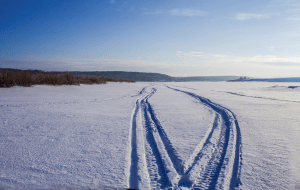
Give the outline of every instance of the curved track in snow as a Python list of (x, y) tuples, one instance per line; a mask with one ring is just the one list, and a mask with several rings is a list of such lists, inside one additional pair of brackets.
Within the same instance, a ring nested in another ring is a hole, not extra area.
[(184, 188), (193, 189), (234, 189), (240, 185), (239, 179), (241, 167), (241, 136), (239, 126), (235, 116), (230, 110), (210, 101), (210, 100), (189, 92), (165, 86), (171, 89), (188, 95), (194, 98), (201, 103), (214, 111), (214, 121), (207, 132), (205, 136), (197, 146), (191, 156), (185, 163), (181, 160), (156, 116), (152, 107), (148, 100), (158, 89), (150, 86), (151, 90), (144, 88), (142, 91), (141, 96), (137, 101), (133, 111), (130, 132), (130, 153), (129, 163), (130, 167), (129, 172), (129, 188), (148, 189), (180, 189)]
[(300, 103), (300, 101), (295, 101), (287, 100), (272, 98), (258, 96), (254, 96), (246, 95), (238, 93), (232, 92), (218, 91), (221, 92), (222, 92), (238, 96), (247, 97), (253, 98), (264, 99), (278, 101), (289, 102)]
[(139, 96), (144, 92), (147, 87), (144, 87), (144, 88), (132, 94), (128, 94), (121, 96), (106, 98), (100, 98), (88, 100), (81, 100), (66, 102), (55, 102), (37, 103), (25, 103), (13, 105), (5, 104), (0, 104), (0, 107), (15, 107), (32, 106), (37, 106), (60, 105), (62, 104), (67, 105), (77, 104), (81, 103), (92, 102), (103, 101), (118, 100), (116, 99), (130, 98)]

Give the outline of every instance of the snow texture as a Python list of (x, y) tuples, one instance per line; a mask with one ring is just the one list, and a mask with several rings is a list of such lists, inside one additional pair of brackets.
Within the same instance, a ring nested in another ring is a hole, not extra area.
[(105, 85), (53, 86), (37, 85), (31, 88), (17, 87), (0, 89), (0, 189), (119, 189), (126, 188), (153, 189), (300, 189), (300, 132), (299, 83), (237, 83), (215, 82), (186, 82), (150, 83), (139, 82), (135, 83), (109, 83)]

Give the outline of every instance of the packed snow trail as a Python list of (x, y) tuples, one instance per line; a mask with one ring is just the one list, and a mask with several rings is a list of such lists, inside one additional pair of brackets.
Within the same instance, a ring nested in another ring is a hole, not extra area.
[(241, 160), (241, 138), (238, 123), (234, 115), (230, 110), (212, 102), (209, 100), (189, 92), (179, 90), (166, 86), (169, 88), (186, 94), (194, 98), (214, 111), (214, 122), (205, 136), (198, 145), (191, 156), (186, 163), (179, 159), (177, 153), (156, 116), (152, 107), (148, 100), (158, 89), (151, 87), (151, 91), (144, 88), (141, 92), (142, 97), (137, 100), (132, 115), (131, 130), (130, 128), (131, 153), (129, 183), (129, 188), (149, 189), (179, 189), (183, 187), (191, 189), (234, 189), (239, 185), (239, 181)]
[[(257, 96), (253, 96), (241, 94), (233, 92), (223, 92), (226, 93), (239, 96), (246, 97), (257, 98), (262, 99), (273, 100), (278, 101), (289, 102), (300, 103), (300, 101), (293, 101), (280, 99), (272, 98)], [(224, 91), (220, 91), (218, 92), (222, 92)]]
[(209, 107), (215, 111), (217, 115), (219, 115), (221, 120), (218, 125), (220, 129), (220, 133), (218, 141), (216, 144), (216, 146), (210, 156), (210, 158), (204, 170), (204, 174), (199, 176), (192, 186), (194, 190), (195, 189), (234, 189), (240, 185), (241, 159), (241, 136), (239, 127), (238, 122), (235, 116), (232, 111), (217, 104), (212, 102), (208, 99), (202, 97), (190, 92), (184, 91), (166, 86), (169, 88), (186, 94), (198, 100), (205, 105)]
[(130, 98), (139, 96), (144, 92), (147, 87), (144, 87), (144, 88), (132, 94), (128, 94), (121, 96), (112, 97), (106, 98), (99, 98), (88, 100), (81, 100), (62, 102), (52, 102), (34, 103), (24, 103), (12, 105), (6, 104), (0, 104), (0, 108), (3, 107), (18, 107), (35, 106), (41, 106), (58, 105), (65, 105), (76, 104), (92, 102), (105, 101), (117, 100), (119, 99)]
[[(166, 135), (162, 138), (163, 129), (159, 129), (157, 127), (158, 122), (155, 118), (154, 114), (150, 105), (147, 100), (149, 98), (156, 92), (156, 88), (152, 88), (151, 91), (136, 101), (136, 105), (132, 115), (131, 138), (131, 161), (129, 183), (129, 188), (138, 188), (142, 189), (148, 187), (152, 189), (163, 189), (170, 185), (170, 175), (168, 175), (169, 171), (173, 169), (168, 168), (170, 161), (166, 159), (167, 155), (166, 148), (163, 146), (168, 146), (169, 154), (171, 154), (172, 148), (170, 144), (166, 145), (168, 142)], [(143, 130), (138, 124), (139, 123), (144, 126)], [(140, 170), (145, 170), (145, 165), (147, 172), (139, 171)], [(158, 130), (159, 130), (160, 135), (156, 134)], [(148, 186), (144, 184), (147, 180)], [(172, 172), (176, 174), (176, 171)]]

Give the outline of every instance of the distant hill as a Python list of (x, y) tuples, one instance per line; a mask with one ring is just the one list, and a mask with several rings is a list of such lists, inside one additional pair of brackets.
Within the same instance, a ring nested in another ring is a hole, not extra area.
[(241, 78), (238, 76), (196, 76), (192, 77), (174, 77), (175, 81), (179, 82), (183, 82), (198, 81), (222, 81), (235, 80)]
[[(173, 77), (168, 75), (157, 73), (136, 72), (114, 71), (69, 71), (69, 73), (72, 73), (76, 75), (89, 75), (98, 76), (109, 77), (119, 79), (124, 79), (137, 81), (144, 82), (172, 82), (170, 81), (179, 82), (203, 81), (222, 81), (235, 80), (239, 78), (239, 76), (204, 76), (182, 77)], [(63, 71), (52, 71), (48, 72), (39, 70), (31, 70), (31, 73), (34, 74), (42, 73), (47, 74), (60, 74), (65, 72)], [(17, 72), (15, 71), (20, 71), (22, 70), (16, 69), (11, 69), (7, 68), (3, 69), (0, 68), (0, 72), (2, 70)]]
[[(148, 82), (172, 82), (170, 81), (179, 82), (204, 81), (218, 81), (239, 82), (263, 81), (266, 82), (300, 82), (300, 77), (278, 78), (252, 78), (236, 76), (204, 76), (182, 77), (173, 77), (168, 75), (157, 73), (134, 72), (116, 71), (70, 71), (67, 73), (72, 73), (76, 75), (90, 75), (108, 77), (119, 79), (124, 79), (137, 81)], [(28, 70), (33, 74), (37, 74), (41, 73), (46, 74), (61, 74), (66, 72), (64, 71), (52, 71), (48, 72), (39, 70)], [(0, 72), (5, 71), (17, 72), (22, 70), (18, 69), (4, 68), (0, 68)]]
[(238, 76), (203, 76), (183, 77), (172, 77), (168, 75), (158, 73), (154, 73), (134, 72), (114, 71), (93, 71), (87, 72), (77, 71), (73, 71), (70, 73), (77, 74), (92, 75), (117, 78), (124, 79), (139, 81), (150, 82), (168, 82), (172, 81), (181, 82), (202, 81), (224, 81), (237, 79), (240, 77)]
[(99, 76), (116, 78), (121, 79), (125, 79), (137, 81), (151, 82), (164, 81), (173, 81), (174, 79), (174, 78), (164, 74), (156, 73), (151, 73), (137, 72), (133, 72), (115, 71), (91, 71), (87, 72), (77, 71), (73, 71), (69, 73), (77, 74), (92, 75)]
[(246, 78), (240, 77), (239, 79), (231, 80), (227, 81), (230, 82), (300, 82), (300, 77), (296, 77), (284, 78), (255, 78), (249, 79), (251, 78)]

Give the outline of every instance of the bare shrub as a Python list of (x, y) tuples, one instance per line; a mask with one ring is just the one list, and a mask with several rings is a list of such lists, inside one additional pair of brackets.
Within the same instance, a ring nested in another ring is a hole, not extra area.
[(122, 79), (117, 79), (109, 77), (82, 75), (74, 75), (73, 73), (63, 72), (65, 73), (56, 72), (51, 74), (41, 71), (36, 70), (32, 71), (31, 70), (21, 71), (23, 70), (9, 69), (13, 71), (2, 69), (0, 71), (0, 87), (11, 87), (17, 85), (27, 87), (37, 84), (48, 85), (68, 85), (91, 84), (104, 84), (107, 82), (136, 82), (132, 80)]

